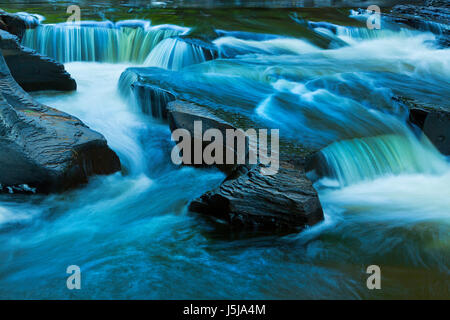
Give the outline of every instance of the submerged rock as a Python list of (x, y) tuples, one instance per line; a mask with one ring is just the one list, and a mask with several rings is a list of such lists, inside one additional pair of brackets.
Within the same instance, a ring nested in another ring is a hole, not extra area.
[(26, 185), (25, 189), (43, 193), (63, 191), (88, 181), (88, 177), (95, 174), (109, 174), (120, 170), (120, 161), (116, 154), (108, 147), (107, 142), (102, 135), (90, 129), (78, 119), (67, 114), (41, 104), (35, 101), (14, 81), (2, 56), (0, 54), (0, 182), (2, 189), (13, 190), (19, 190)]
[(26, 91), (49, 90), (55, 90), (70, 91), (76, 89), (76, 82), (65, 70), (63, 65), (50, 58), (40, 55), (35, 51), (20, 45), (17, 36), (11, 34), (3, 30), (0, 30), (0, 48), (12, 75), (18, 84)]

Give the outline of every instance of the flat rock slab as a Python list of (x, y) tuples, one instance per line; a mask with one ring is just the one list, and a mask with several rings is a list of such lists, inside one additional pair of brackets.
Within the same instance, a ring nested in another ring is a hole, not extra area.
[(90, 129), (78, 119), (67, 114), (41, 104), (33, 100), (13, 79), (2, 56), (0, 54), (0, 183), (3, 188), (24, 185), (43, 193), (63, 191), (88, 181), (88, 177), (95, 174), (110, 174), (121, 169), (119, 157), (109, 148), (105, 139), (101, 134)]

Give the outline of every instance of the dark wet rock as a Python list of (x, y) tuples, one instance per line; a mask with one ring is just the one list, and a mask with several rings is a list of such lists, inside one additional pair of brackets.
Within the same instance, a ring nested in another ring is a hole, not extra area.
[(17, 37), (5, 31), (0, 30), (0, 48), (12, 75), (18, 84), (26, 91), (51, 90), (71, 91), (76, 89), (76, 82), (65, 70), (63, 65), (50, 58), (40, 55), (35, 51), (20, 45)]
[(167, 119), (167, 107), (168, 103), (175, 100), (176, 98), (173, 93), (167, 90), (162, 89), (156, 86), (137, 81), (131, 84), (131, 88), (134, 94), (135, 102), (142, 112), (146, 114), (150, 115), (155, 118)]
[[(247, 229), (261, 229), (297, 231), (323, 220), (323, 214), (317, 194), (312, 185), (311, 181), (305, 175), (304, 166), (307, 156), (315, 152), (292, 143), (283, 143), (280, 138), (280, 151), (281, 167), (279, 172), (271, 176), (264, 176), (260, 171), (262, 164), (250, 165), (247, 153), (244, 165), (214, 165), (227, 174), (227, 178), (218, 189), (208, 192), (190, 204), (190, 210), (195, 212), (226, 221), (233, 227)], [(211, 90), (210, 86), (204, 88), (193, 79), (185, 80), (181, 78), (179, 73), (155, 68), (129, 68), (122, 74), (120, 83), (121, 91), (126, 95), (133, 93), (132, 88), (139, 90), (145, 89), (153, 94), (162, 91), (176, 101), (168, 102), (166, 106), (168, 122), (172, 132), (176, 129), (186, 129), (194, 138), (194, 121), (202, 121), (202, 132), (211, 128), (220, 130), (222, 133), (228, 129), (242, 128), (244, 130), (251, 128), (258, 128), (258, 124), (247, 118), (242, 113), (236, 114), (226, 106), (221, 106), (219, 101), (203, 93)], [(191, 149), (195, 141), (191, 140)], [(202, 151), (208, 143), (202, 145)], [(202, 162), (199, 166), (208, 166)], [(226, 153), (226, 145), (222, 150)], [(246, 140), (246, 146), (250, 140)]]
[(450, 155), (450, 106), (445, 106), (437, 107), (428, 105), (412, 99), (399, 96), (397, 96), (392, 99), (409, 109), (409, 122), (421, 129), (421, 132), (427, 136), (429, 140), (433, 143), (440, 152), (445, 155)]
[[(15, 35), (21, 39), (26, 29), (35, 27), (40, 23), (35, 19), (27, 19), (23, 16), (6, 12), (0, 9), (0, 29), (8, 32)], [(32, 16), (28, 16), (28, 18), (32, 18)]]
[(121, 75), (119, 81), (119, 90), (122, 96), (131, 100), (131, 103), (135, 104), (142, 112), (157, 118), (167, 119), (167, 105), (168, 103), (177, 99), (177, 94), (172, 88), (168, 87), (167, 89), (163, 86), (158, 85), (158, 83), (152, 83), (148, 81), (149, 78), (154, 79), (158, 79), (165, 74), (169, 74), (173, 71), (169, 71), (159, 68), (150, 67), (148, 68), (127, 68)]
[[(192, 78), (186, 79), (182, 72), (175, 71), (154, 67), (144, 67), (142, 68), (127, 68), (121, 75), (119, 82), (119, 89), (122, 95), (127, 98), (131, 98), (144, 112), (150, 114), (157, 113), (161, 110), (165, 109), (164, 102), (169, 102), (176, 99), (188, 101), (203, 105), (208, 104), (208, 106), (213, 105), (215, 101), (211, 101), (211, 86), (207, 83), (203, 83)], [(149, 106), (149, 101), (154, 101), (155, 99), (159, 102), (154, 105)], [(157, 97), (163, 94), (163, 97)], [(222, 98), (219, 100), (226, 100)], [(156, 108), (153, 112), (154, 106)]]
[(450, 155), (450, 112), (446, 111), (430, 110), (421, 109), (417, 108), (410, 109), (409, 121), (414, 124), (418, 126), (422, 131), (430, 140), (442, 154), (446, 155)]
[(308, 157), (305, 162), (305, 170), (309, 179), (314, 183), (321, 179), (321, 178), (334, 176), (331, 169), (327, 164), (327, 162), (322, 152), (318, 151)]
[(430, 0), (425, 2), (424, 5), (417, 5), (409, 4), (397, 5), (393, 7), (390, 14), (385, 15), (398, 23), (402, 23), (419, 30), (434, 32), (437, 36), (436, 42), (439, 46), (447, 48), (450, 44), (450, 28), (449, 24), (450, 18), (450, 3), (447, 1), (434, 1)]
[(11, 191), (25, 189), (43, 193), (63, 191), (88, 181), (89, 176), (97, 174), (109, 174), (120, 170), (120, 162), (116, 154), (108, 147), (107, 142), (102, 135), (90, 129), (78, 119), (67, 114), (41, 104), (33, 100), (13, 79), (2, 56), (0, 54), (0, 182), (3, 191)]
[(425, 1), (424, 5), (404, 4), (400, 4), (393, 7), (391, 11), (394, 14), (401, 15), (407, 18), (411, 18), (411, 22), (414, 18), (420, 18), (424, 20), (432, 21), (444, 24), (448, 24), (450, 15), (450, 2), (446, 1)]
[(239, 172), (226, 180), (215, 190), (206, 193), (199, 198), (192, 201), (189, 207), (191, 211), (211, 216), (229, 223), (232, 227), (248, 229), (264, 229), (294, 231), (299, 231), (323, 220), (323, 213), (317, 193), (313, 187), (311, 182), (306, 176), (304, 172), (285, 163), (281, 163), (279, 172), (274, 175), (262, 175), (259, 166), (252, 167), (242, 166), (238, 167)]
[[(323, 220), (323, 212), (316, 192), (304, 172), (300, 163), (294, 164), (282, 160), (279, 171), (273, 175), (266, 175), (262, 174), (263, 164), (250, 164), (246, 153), (246, 164), (222, 165), (215, 166), (227, 173), (227, 177), (220, 187), (215, 190), (206, 193), (199, 198), (192, 201), (189, 207), (191, 211), (199, 213), (225, 221), (235, 228), (252, 229), (288, 230), (298, 231)], [(225, 136), (228, 129), (236, 130), (233, 126), (212, 113), (204, 107), (188, 102), (176, 100), (168, 104), (168, 119), (171, 130), (180, 129), (186, 129), (192, 138), (191, 144), (194, 144), (194, 121), (202, 121), (202, 133), (209, 129), (217, 129)], [(246, 139), (246, 151), (249, 146), (249, 140)], [(227, 148), (225, 144), (223, 148), (224, 155)], [(236, 148), (232, 150), (236, 156)], [(240, 131), (245, 138), (245, 132)]]
[[(190, 102), (176, 100), (169, 103), (167, 108), (169, 125), (172, 132), (177, 129), (184, 129), (188, 131), (192, 139), (191, 142), (192, 157), (189, 158), (189, 163), (182, 163), (184, 164), (200, 166), (203, 167), (208, 165), (203, 162), (203, 158), (199, 157), (199, 163), (195, 163), (195, 156), (194, 147), (196, 140), (202, 146), (201, 149), (202, 155), (204, 149), (210, 142), (202, 141), (201, 137), (197, 136), (194, 130), (194, 121), (201, 121), (201, 136), (209, 129), (218, 129), (224, 138), (222, 150), (223, 155), (225, 156), (228, 149), (234, 153), (234, 158), (233, 163), (237, 163), (237, 156), (234, 148), (227, 148), (225, 139), (227, 130), (235, 130), (235, 128), (230, 124), (216, 116), (205, 108)], [(236, 164), (228, 164), (222, 163), (214, 165), (219, 169), (229, 174), (235, 170), (237, 166)], [(245, 150), (248, 150), (249, 141), (243, 131), (239, 130), (238, 133), (245, 143)], [(247, 152), (245, 155), (247, 160)]]

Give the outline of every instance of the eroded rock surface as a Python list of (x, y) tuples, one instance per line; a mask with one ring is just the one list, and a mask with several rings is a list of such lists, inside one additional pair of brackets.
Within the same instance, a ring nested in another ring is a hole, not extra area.
[[(192, 201), (189, 207), (191, 211), (204, 214), (227, 222), (233, 227), (247, 229), (296, 230), (301, 230), (308, 226), (312, 226), (323, 219), (323, 212), (316, 192), (300, 164), (290, 163), (286, 161), (281, 161), (279, 171), (273, 175), (264, 175), (261, 164), (251, 164), (216, 166), (228, 174), (226, 180), (215, 190), (206, 193), (199, 198)], [(168, 117), (171, 130), (182, 128), (188, 130), (193, 138), (194, 121), (201, 121), (204, 131), (208, 129), (217, 129), (225, 135), (225, 130), (235, 128), (206, 109), (198, 105), (183, 101), (174, 101), (169, 103), (168, 110)]]
[(391, 13), (387, 15), (393, 19), (396, 22), (402, 23), (419, 30), (430, 31), (437, 35), (437, 44), (442, 47), (446, 48), (450, 47), (450, 28), (449, 24), (450, 18), (450, 1), (428, 0), (422, 5), (407, 4), (397, 5), (392, 8)]
[(260, 170), (260, 166), (249, 167), (241, 166), (238, 172), (225, 180), (220, 187), (215, 190), (206, 193), (199, 198), (192, 201), (189, 207), (191, 211), (206, 214), (225, 221), (234, 227), (250, 229), (301, 230), (306, 227), (311, 226), (323, 220), (323, 211), (317, 193), (303, 171), (282, 162), (278, 173), (274, 175), (263, 175)]

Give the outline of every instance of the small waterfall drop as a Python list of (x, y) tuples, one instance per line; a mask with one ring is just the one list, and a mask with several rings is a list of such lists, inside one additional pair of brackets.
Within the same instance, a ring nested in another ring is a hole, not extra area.
[(179, 70), (186, 66), (201, 63), (213, 59), (215, 55), (214, 51), (186, 40), (178, 38), (167, 38), (159, 43), (150, 53), (144, 63), (144, 65), (149, 66), (159, 67), (170, 70)]
[(128, 105), (132, 106), (138, 112), (140, 112), (158, 119), (167, 119), (167, 113), (166, 108), (168, 103), (176, 99), (173, 93), (153, 85), (141, 82), (135, 72), (128, 70), (121, 74), (118, 85), (119, 92), (122, 98), (126, 100)]
[(135, 105), (139, 111), (158, 119), (167, 119), (167, 105), (170, 101), (174, 101), (176, 99), (174, 95), (168, 91), (152, 85), (145, 84), (138, 82), (134, 82), (131, 86)]
[(421, 142), (412, 133), (406, 132), (403, 134), (392, 134), (338, 141), (323, 149), (320, 154), (320, 172), (333, 180), (337, 180), (340, 187), (344, 187), (364, 181), (369, 181), (384, 176), (394, 176), (402, 174), (443, 174), (449, 171), (450, 168), (445, 159), (425, 137)]
[(125, 62), (142, 63), (157, 44), (167, 38), (181, 34), (187, 30), (176, 26), (166, 25), (151, 27), (145, 27), (142, 25), (136, 25), (131, 26), (122, 22), (115, 25), (111, 22), (97, 23), (92, 23), (72, 24), (67, 23), (40, 25), (36, 28), (27, 30), (22, 40), (22, 44), (63, 63), (77, 61), (88, 61), (118, 63)]
[(343, 26), (334, 24), (327, 22), (312, 22), (308, 21), (307, 23), (308, 27), (317, 33), (333, 37), (337, 37), (344, 41), (349, 43), (357, 41), (366, 40), (382, 39), (384, 38), (399, 37), (404, 38), (411, 37), (418, 34), (417, 31), (388, 24), (385, 21), (382, 29), (370, 29), (366, 27)]
[(341, 38), (345, 40), (351, 39), (356, 40), (362, 40), (379, 39), (393, 37), (401, 37), (405, 38), (408, 37), (413, 36), (415, 32), (406, 28), (402, 28), (397, 31), (386, 29), (380, 29), (382, 30), (354, 27), (346, 27), (338, 26), (336, 29), (336, 35)]

